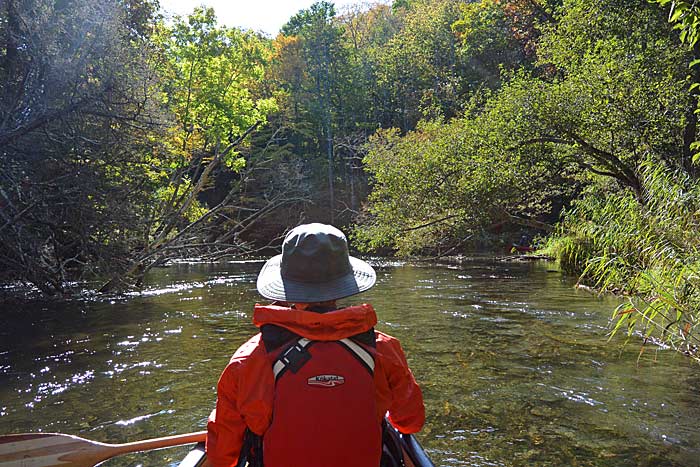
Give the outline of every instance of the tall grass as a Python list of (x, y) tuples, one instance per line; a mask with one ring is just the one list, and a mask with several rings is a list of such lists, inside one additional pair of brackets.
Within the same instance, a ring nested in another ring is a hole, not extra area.
[(565, 216), (559, 227), (558, 234), (549, 240), (547, 247), (548, 253), (558, 258), (564, 271), (579, 274), (579, 282), (594, 286), (603, 292), (615, 292), (628, 296), (627, 301), (613, 312), (614, 324), (612, 335), (624, 329), (630, 335), (639, 333), (646, 343), (649, 339), (658, 339), (700, 361), (700, 182), (691, 178), (684, 173), (672, 171), (656, 164), (646, 163), (640, 168), (644, 193), (643, 200), (638, 200), (632, 193), (615, 191), (608, 193), (589, 191)]

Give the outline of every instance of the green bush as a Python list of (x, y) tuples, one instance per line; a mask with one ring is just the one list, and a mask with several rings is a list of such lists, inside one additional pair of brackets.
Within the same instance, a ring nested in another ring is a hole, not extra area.
[(629, 297), (626, 303), (616, 309), (613, 316), (616, 321), (613, 334), (624, 327), (629, 334), (639, 333), (646, 339), (659, 339), (674, 348), (699, 358), (700, 282), (700, 182), (686, 175), (649, 162), (642, 165), (640, 172), (643, 188), (643, 198), (639, 199), (630, 191), (591, 190), (566, 213), (556, 236), (548, 240), (546, 251), (560, 260), (562, 270), (580, 275), (579, 281), (596, 287), (602, 292), (613, 292), (625, 294)]

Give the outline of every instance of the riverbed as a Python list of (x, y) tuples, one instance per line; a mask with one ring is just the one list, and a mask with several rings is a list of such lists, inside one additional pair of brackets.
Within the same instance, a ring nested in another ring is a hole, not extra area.
[[(428, 423), (418, 437), (437, 466), (493, 466), (698, 467), (700, 463), (700, 366), (679, 354), (649, 345), (640, 353), (640, 338), (621, 335), (608, 341), (610, 315), (620, 300), (613, 297), (600, 297), (573, 288), (573, 280), (557, 272), (555, 263), (518, 263), (476, 257), (458, 265), (372, 260), (378, 274), (377, 285), (366, 293), (344, 300), (342, 304), (373, 303), (379, 318), (378, 328), (400, 339), (425, 397)], [(0, 434), (43, 431), (73, 434), (98, 441), (119, 443), (204, 429), (215, 400), (216, 381), (233, 351), (257, 330), (251, 323), (253, 303), (261, 301), (254, 288), (261, 261), (206, 264), (180, 264), (152, 271), (142, 291), (120, 296), (92, 297), (61, 303), (0, 304)], [(111, 459), (106, 466), (174, 466), (188, 451), (183, 447)]]

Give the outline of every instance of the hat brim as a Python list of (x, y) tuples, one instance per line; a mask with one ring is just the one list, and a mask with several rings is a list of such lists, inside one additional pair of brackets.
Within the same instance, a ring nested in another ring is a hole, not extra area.
[(363, 260), (350, 256), (349, 258), (352, 269), (352, 273), (324, 283), (308, 283), (284, 279), (281, 275), (281, 261), (282, 255), (277, 255), (266, 262), (258, 276), (257, 283), (257, 290), (263, 297), (273, 300), (285, 301), (293, 303), (307, 303), (322, 302), (351, 296), (370, 289), (376, 283), (376, 274), (373, 268)]

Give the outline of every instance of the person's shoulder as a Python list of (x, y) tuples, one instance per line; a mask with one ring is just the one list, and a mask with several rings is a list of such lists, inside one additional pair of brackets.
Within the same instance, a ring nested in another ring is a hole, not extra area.
[(402, 349), (401, 348), (400, 340), (392, 336), (381, 331), (375, 330), (375, 334), (376, 344), (377, 350), (381, 352), (382, 350), (387, 349), (391, 349), (394, 351)]
[(233, 355), (230, 360), (230, 364), (239, 364), (251, 357), (253, 354), (258, 353), (262, 351), (264, 352), (264, 346), (261, 338), (261, 334), (259, 333), (250, 338), (250, 339), (239, 347)]
[(267, 360), (264, 346), (258, 333), (238, 348), (223, 371), (219, 380), (219, 389), (234, 387), (246, 375), (256, 372), (259, 368), (267, 365)]
[(377, 342), (398, 342), (398, 339), (384, 332), (375, 329), (375, 334)]

